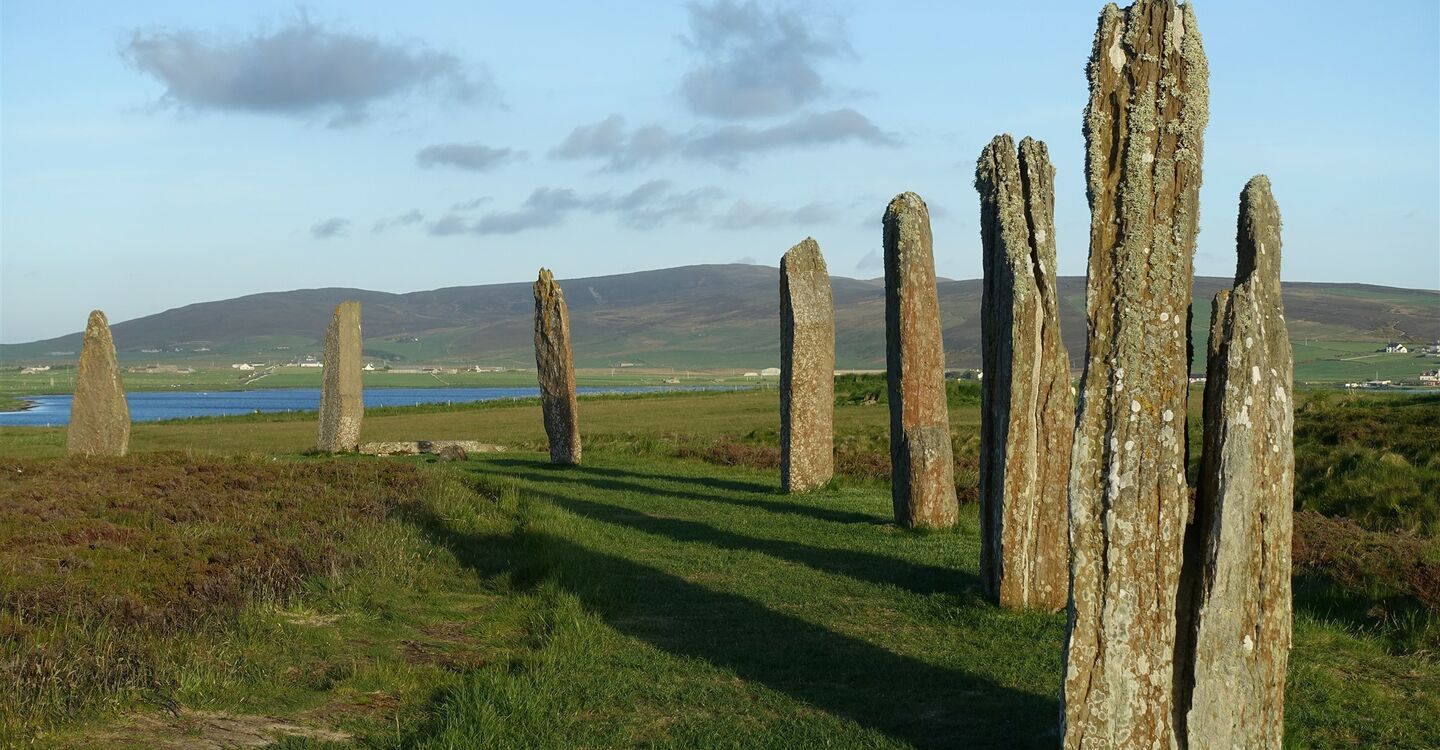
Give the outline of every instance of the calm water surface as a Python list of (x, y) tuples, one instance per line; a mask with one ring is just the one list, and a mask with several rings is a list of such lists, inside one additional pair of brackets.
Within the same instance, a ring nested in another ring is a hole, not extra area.
[[(132, 421), (139, 422), (181, 418), (244, 414), (256, 412), (311, 411), (318, 409), (320, 389), (270, 389), (266, 390), (197, 392), (176, 391), (127, 393)], [(408, 406), (431, 403), (456, 403), (538, 397), (539, 387), (516, 387), (512, 388), (378, 388), (364, 390), (365, 407)], [(60, 426), (68, 423), (71, 395), (29, 397), (35, 407), (21, 412), (0, 412), (0, 426)], [(579, 394), (652, 392), (656, 391), (701, 390), (707, 387), (579, 387)]]

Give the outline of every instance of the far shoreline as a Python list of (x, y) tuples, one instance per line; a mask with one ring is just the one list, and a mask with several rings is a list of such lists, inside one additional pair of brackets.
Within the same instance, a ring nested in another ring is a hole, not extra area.
[(0, 412), (8, 413), (28, 411), (34, 408), (38, 404), (33, 400), (22, 398), (18, 399), (6, 398), (0, 398)]

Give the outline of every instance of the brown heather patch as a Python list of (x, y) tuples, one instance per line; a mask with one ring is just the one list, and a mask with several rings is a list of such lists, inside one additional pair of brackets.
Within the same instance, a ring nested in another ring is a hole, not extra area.
[(416, 467), (402, 463), (340, 459), (293, 461), (141, 452), (124, 458), (17, 460), (0, 461), (0, 683), (12, 687), (14, 700), (0, 702), (0, 734), (41, 730), (95, 706), (128, 704), (124, 696), (165, 695), (176, 644), (227, 622), (253, 600), (284, 601), (309, 577), (362, 565), (352, 534), (423, 495), (426, 479)]
[[(727, 437), (708, 442), (682, 441), (674, 451), (676, 457), (699, 460), (722, 466), (736, 466), (764, 470), (778, 470), (780, 463), (780, 451), (778, 446)], [(890, 458), (887, 450), (874, 447), (865, 442), (841, 439), (835, 445), (835, 472), (840, 477), (888, 482), (891, 475)], [(979, 469), (977, 456), (964, 449), (958, 449), (954, 458), (957, 497), (960, 504), (976, 503), (979, 499), (978, 488)]]
[(1311, 572), (1321, 574), (1343, 591), (1371, 598), (1403, 597), (1412, 599), (1434, 613), (1440, 613), (1440, 563), (1434, 555), (1435, 542), (1412, 534), (1369, 531), (1350, 519), (1326, 517), (1312, 510), (1295, 513), (1292, 564), (1296, 572)]
[(9, 460), (0, 465), (0, 620), (9, 631), (44, 618), (101, 619), (112, 625), (172, 629), (236, 607), (256, 596), (283, 597), (309, 576), (347, 563), (339, 546), (351, 522), (382, 517), (417, 494), (424, 480), (413, 466), (386, 462), (342, 461), (281, 462), (270, 460), (213, 458), (170, 453), (90, 460)]

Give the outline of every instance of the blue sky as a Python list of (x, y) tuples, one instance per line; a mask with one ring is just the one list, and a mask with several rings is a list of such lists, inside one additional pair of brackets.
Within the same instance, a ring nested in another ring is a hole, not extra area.
[[(914, 189), (932, 206), (938, 273), (953, 278), (977, 278), (981, 268), (972, 165), (984, 144), (999, 131), (1045, 139), (1057, 168), (1057, 229), (1060, 273), (1084, 274), (1088, 223), (1083, 178), (1084, 69), (1100, 4), (1081, 2), (615, 3), (15, 2), (0, 7), (0, 342), (13, 343), (78, 331), (92, 307), (124, 320), (195, 302), (284, 289), (341, 286), (397, 291), (531, 279), (542, 263), (564, 278), (702, 263), (775, 262), (795, 241), (814, 235), (836, 275), (879, 276), (880, 214), (893, 194)], [(1269, 174), (1285, 220), (1284, 279), (1440, 288), (1440, 24), (1434, 0), (1391, 3), (1374, 13), (1344, 2), (1209, 2), (1195, 3), (1211, 69), (1211, 119), (1207, 133), (1197, 273), (1232, 275), (1237, 194), (1251, 174)]]

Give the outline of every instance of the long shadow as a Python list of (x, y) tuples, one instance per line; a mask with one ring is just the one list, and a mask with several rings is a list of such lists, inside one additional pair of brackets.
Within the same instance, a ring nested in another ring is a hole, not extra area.
[[(527, 480), (555, 483), (568, 483), (580, 482), (602, 490), (652, 495), (659, 494), (666, 496), (743, 507), (775, 513), (805, 516), (820, 521), (849, 524), (854, 523), (875, 524), (885, 522), (888, 518), (872, 514), (828, 509), (788, 501), (738, 497), (655, 486), (638, 482), (601, 478), (590, 474), (603, 474), (607, 470), (581, 467), (562, 467), (542, 462), (508, 458), (486, 459), (485, 464), (511, 469)], [(658, 481), (686, 484), (703, 484), (692, 477), (639, 474), (638, 476)]]
[[(750, 481), (725, 479), (709, 477), (684, 477), (683, 481), (692, 482), (714, 489), (761, 494), (778, 494), (779, 486)], [(582, 472), (620, 478), (649, 479), (667, 481), (677, 481), (676, 477), (667, 475), (587, 465), (582, 465), (574, 468)]]
[(506, 536), (476, 535), (452, 530), (440, 517), (412, 518), (433, 543), (449, 548), (461, 563), (485, 575), (509, 575), (519, 588), (552, 578), (577, 596), (612, 628), (674, 654), (703, 659), (748, 681), (760, 683), (829, 712), (883, 732), (921, 748), (1054, 746), (1058, 741), (1055, 719), (1058, 709), (1057, 700), (999, 685), (984, 677), (919, 661), (767, 608), (745, 597), (710, 590), (626, 559), (588, 549), (561, 537), (527, 530)]
[(546, 492), (541, 495), (563, 508), (582, 516), (682, 542), (698, 542), (729, 549), (761, 552), (776, 558), (802, 564), (818, 570), (876, 583), (893, 585), (922, 595), (979, 591), (979, 577), (966, 572), (937, 566), (917, 564), (891, 557), (853, 550), (814, 547), (789, 541), (762, 539), (737, 534), (702, 523), (654, 516), (626, 508)]

